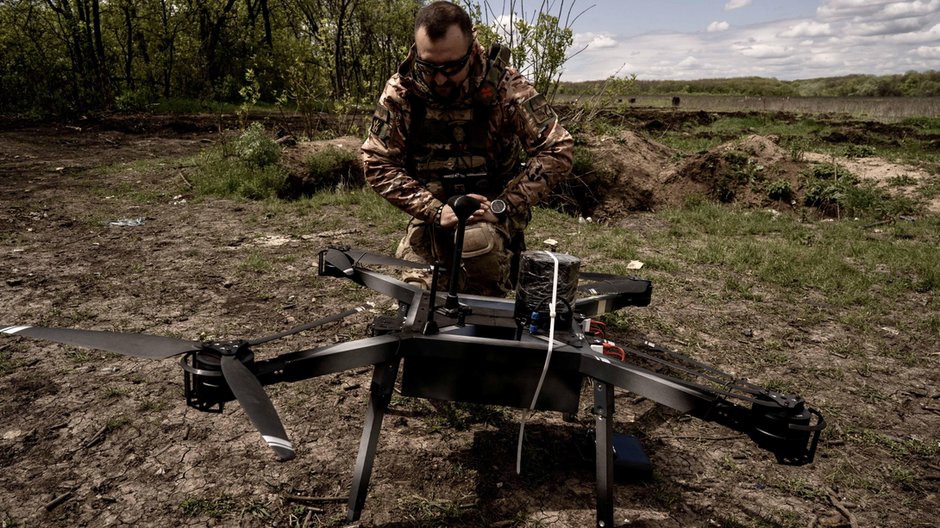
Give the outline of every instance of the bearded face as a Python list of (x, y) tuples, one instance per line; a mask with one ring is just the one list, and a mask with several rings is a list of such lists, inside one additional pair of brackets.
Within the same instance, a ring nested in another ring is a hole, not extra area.
[(473, 48), (473, 39), (462, 32), (458, 26), (452, 25), (448, 30), (444, 37), (435, 41), (429, 37), (424, 27), (418, 29), (416, 33), (416, 58), (414, 67), (416, 78), (428, 87), (430, 93), (445, 104), (455, 101), (460, 96), (460, 87), (469, 75), (469, 66)]

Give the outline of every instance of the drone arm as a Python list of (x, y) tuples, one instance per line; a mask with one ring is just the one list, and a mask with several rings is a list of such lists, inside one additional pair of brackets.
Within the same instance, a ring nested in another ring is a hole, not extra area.
[(641, 368), (614, 361), (602, 355), (584, 353), (581, 360), (580, 371), (590, 377), (629, 391), (681, 412), (692, 414), (698, 409), (710, 406), (716, 398), (700, 390), (663, 377)]
[(616, 281), (594, 285), (588, 285), (579, 288), (592, 296), (577, 299), (573, 308), (577, 312), (588, 317), (604, 314), (629, 306), (641, 307), (650, 305), (652, 286), (649, 281), (638, 279), (622, 278)]
[(295, 382), (343, 371), (387, 362), (398, 355), (402, 340), (399, 335), (384, 335), (324, 347), (285, 354), (272, 359), (255, 363), (255, 370), (259, 380), (264, 385), (282, 382)]
[(794, 465), (806, 464), (813, 461), (821, 430), (827, 425), (819, 411), (807, 408), (800, 397), (788, 397), (765, 390), (753, 402), (750, 408), (736, 405), (718, 394), (699, 386), (668, 378), (642, 368), (614, 361), (599, 355), (583, 354), (580, 369), (587, 376), (619, 387), (681, 412), (703, 420), (717, 423), (728, 428), (748, 435), (760, 447), (774, 453), (779, 463)]

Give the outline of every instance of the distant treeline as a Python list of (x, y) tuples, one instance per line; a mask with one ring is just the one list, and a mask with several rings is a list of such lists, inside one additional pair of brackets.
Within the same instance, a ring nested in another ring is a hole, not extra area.
[(588, 95), (604, 93), (617, 96), (646, 95), (722, 95), (745, 96), (812, 97), (933, 97), (940, 96), (940, 71), (931, 70), (923, 72), (908, 72), (903, 74), (879, 76), (869, 75), (855, 75), (787, 81), (761, 77), (748, 77), (683, 81), (654, 81), (614, 78), (604, 81), (562, 82), (557, 93), (565, 95)]
[[(258, 103), (274, 103), (306, 113), (374, 102), (389, 76), (394, 73), (413, 45), (415, 14), (428, 0), (0, 0), (0, 114), (14, 113), (57, 114), (81, 114), (91, 111), (140, 111), (162, 106), (168, 109), (205, 108), (216, 103), (231, 103), (244, 110)], [(541, 11), (536, 19), (515, 21), (518, 41), (504, 42), (512, 49), (514, 64), (522, 68), (538, 86), (553, 86), (573, 34), (558, 17)], [(485, 12), (477, 0), (460, 0), (477, 24), (481, 43), (493, 42), (501, 35), (483, 22)]]
[[(75, 114), (101, 110), (135, 111), (151, 109), (163, 103), (228, 102), (246, 109), (260, 102), (283, 104), (307, 112), (373, 101), (413, 44), (415, 13), (427, 0), (0, 0), (0, 113)], [(586, 83), (564, 83), (557, 94), (605, 91), (616, 96), (707, 94), (774, 96), (940, 96), (940, 71), (889, 76), (857, 76), (799, 81), (752, 78), (687, 81), (634, 81), (622, 78)], [(552, 16), (540, 12), (537, 21), (517, 21), (521, 43), (511, 44), (514, 62), (541, 87), (552, 83), (571, 39), (571, 31)], [(461, 0), (479, 24), (482, 16), (477, 0)]]
[(412, 45), (414, 16), (422, 0), (0, 0), (0, 113), (71, 114), (98, 110), (141, 111), (160, 101), (177, 99), (227, 102), (250, 105), (260, 101), (279, 101), (299, 107), (335, 102), (373, 100)]

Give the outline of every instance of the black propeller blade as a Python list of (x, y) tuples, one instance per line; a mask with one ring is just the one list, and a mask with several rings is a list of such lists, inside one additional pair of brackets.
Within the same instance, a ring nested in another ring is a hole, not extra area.
[(346, 311), (323, 318), (317, 320), (309, 323), (292, 328), (276, 334), (260, 338), (253, 339), (248, 341), (248, 345), (256, 345), (265, 343), (288, 336), (296, 334), (303, 331), (308, 330), (336, 321), (340, 320), (352, 315), (374, 307), (374, 303), (368, 302), (364, 305), (355, 307)]
[(153, 335), (27, 326), (2, 326), (0, 333), (50, 341), (150, 359), (163, 359), (184, 353), (214, 350), (220, 353), (222, 373), (229, 387), (255, 427), (281, 460), (288, 460), (294, 457), (294, 451), (272, 402), (266, 394), (257, 378), (234, 354), (240, 347), (248, 344), (229, 346), (219, 344), (211, 344)]
[(0, 333), (40, 339), (77, 346), (90, 348), (143, 358), (162, 359), (183, 353), (199, 351), (203, 348), (202, 343), (168, 337), (140, 334), (110, 332), (28, 326), (0, 326)]
[(263, 439), (281, 460), (285, 461), (294, 458), (295, 452), (273, 404), (255, 375), (232, 353), (223, 353), (221, 360), (221, 366), (222, 372), (232, 392), (245, 411), (253, 425), (261, 434)]

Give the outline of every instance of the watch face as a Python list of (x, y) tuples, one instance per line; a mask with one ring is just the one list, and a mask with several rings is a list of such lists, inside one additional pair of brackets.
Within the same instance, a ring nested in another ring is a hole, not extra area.
[(500, 199), (492, 201), (490, 205), (490, 209), (495, 215), (499, 215), (505, 213), (506, 209), (506, 205), (504, 201)]

